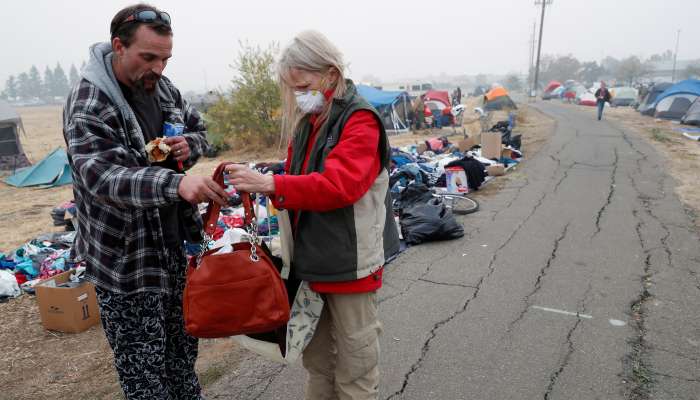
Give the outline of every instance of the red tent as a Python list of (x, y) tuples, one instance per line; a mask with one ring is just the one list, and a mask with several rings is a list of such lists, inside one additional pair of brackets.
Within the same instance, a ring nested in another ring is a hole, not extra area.
[(431, 90), (426, 92), (424, 96), (424, 101), (439, 101), (443, 103), (447, 107), (451, 106), (449, 95), (448, 91), (441, 91)]
[(546, 87), (544, 91), (545, 92), (547, 93), (552, 91), (558, 87), (561, 86), (561, 83), (556, 81), (551, 81)]

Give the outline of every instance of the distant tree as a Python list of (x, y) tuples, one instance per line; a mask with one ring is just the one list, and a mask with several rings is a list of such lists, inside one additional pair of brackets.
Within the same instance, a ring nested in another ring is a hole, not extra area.
[(616, 76), (621, 62), (617, 59), (613, 57), (609, 56), (607, 56), (601, 61), (601, 65), (605, 70), (606, 75)]
[(30, 86), (29, 75), (25, 72), (23, 72), (18, 75), (17, 82), (17, 93), (18, 97), (23, 98), (27, 98), (31, 97), (31, 90)]
[(28, 97), (40, 97), (42, 94), (42, 80), (39, 72), (36, 66), (32, 65), (29, 72), (28, 77), (28, 94), (27, 92)]
[(3, 97), (6, 99), (13, 99), (17, 97), (18, 95), (18, 91), (17, 82), (14, 76), (12, 75), (7, 78), (3, 92)]
[(673, 52), (670, 50), (666, 50), (664, 53), (656, 54), (651, 55), (648, 59), (648, 61), (653, 62), (671, 61), (673, 58)]
[(637, 80), (649, 72), (647, 66), (641, 62), (641, 60), (636, 56), (631, 56), (626, 58), (621, 61), (616, 73), (615, 76), (617, 79), (631, 86)]
[(554, 80), (563, 82), (567, 80), (576, 78), (581, 67), (581, 62), (571, 55), (566, 55), (553, 58), (546, 58), (541, 61), (540, 68), (540, 77), (539, 81), (544, 84), (549, 81)]
[(268, 146), (278, 142), (280, 130), (280, 114), (281, 100), (279, 86), (275, 80), (274, 65), (274, 58), (278, 48), (276, 44), (270, 44), (267, 49), (252, 46), (247, 43), (240, 43), (242, 49), (234, 66), (237, 72), (232, 81), (232, 87), (228, 93), (220, 95), (219, 101), (210, 107), (207, 113), (208, 131), (213, 133), (215, 143), (222, 138), (234, 138), (247, 144)]
[(60, 65), (60, 63), (57, 63), (54, 69), (53, 74), (53, 85), (52, 96), (67, 96), (69, 89), (68, 79), (64, 71)]
[(511, 91), (515, 92), (519, 91), (523, 89), (523, 83), (520, 78), (517, 74), (508, 74), (510, 75), (506, 76), (504, 84), (507, 89)]
[(686, 79), (696, 79), (700, 78), (700, 62), (695, 62), (695, 63), (688, 65), (686, 68), (683, 72), (683, 78)]
[(71, 67), (69, 73), (69, 83), (70, 87), (73, 87), (78, 81), (80, 79), (79, 76), (77, 69), (74, 64), (71, 64)]
[(595, 61), (590, 62), (583, 62), (579, 71), (578, 78), (583, 83), (590, 85), (599, 80), (605, 73), (605, 69), (601, 66)]
[(44, 77), (42, 85), (42, 97), (50, 97), (53, 95), (54, 79), (54, 75), (52, 70), (47, 65), (44, 72)]

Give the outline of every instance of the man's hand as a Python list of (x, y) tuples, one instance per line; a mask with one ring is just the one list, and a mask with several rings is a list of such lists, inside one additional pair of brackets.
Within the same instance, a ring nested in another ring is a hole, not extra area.
[(190, 203), (195, 204), (206, 202), (213, 201), (221, 206), (227, 205), (229, 196), (214, 180), (209, 177), (190, 175), (185, 175), (180, 182), (178, 189), (178, 194), (185, 200)]
[(264, 175), (256, 171), (252, 170), (245, 165), (237, 164), (231, 164), (225, 167), (225, 170), (228, 175), (228, 180), (237, 190), (252, 193), (256, 193), (273, 194), (275, 191), (274, 178), (270, 175)]
[(181, 136), (174, 136), (170, 137), (165, 137), (164, 141), (170, 148), (175, 160), (180, 162), (184, 162), (190, 158), (191, 153), (189, 145), (185, 137)]

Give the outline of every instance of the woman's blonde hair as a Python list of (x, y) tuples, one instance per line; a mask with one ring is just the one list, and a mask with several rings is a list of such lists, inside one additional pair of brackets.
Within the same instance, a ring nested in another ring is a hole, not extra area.
[[(293, 68), (312, 72), (326, 73), (332, 69), (336, 70), (339, 78), (334, 82), (332, 98), (340, 98), (345, 95), (346, 87), (344, 75), (344, 64), (342, 54), (322, 33), (312, 30), (307, 30), (296, 35), (292, 42), (282, 52), (277, 66), (282, 99), (282, 121), (281, 132), (283, 140), (291, 138), (294, 133), (299, 122), (304, 115), (297, 106), (294, 87), (290, 85), (290, 73)], [(328, 102), (320, 113), (319, 122), (326, 121), (330, 111), (330, 102)]]

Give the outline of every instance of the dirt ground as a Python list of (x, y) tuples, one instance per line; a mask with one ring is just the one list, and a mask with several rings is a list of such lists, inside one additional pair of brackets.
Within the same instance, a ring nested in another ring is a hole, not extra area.
[[(0, 385), (3, 399), (120, 399), (121, 395), (110, 350), (100, 326), (96, 326), (80, 334), (67, 334), (43, 330), (34, 296), (24, 295), (0, 305), (0, 349)], [(0, 183), (0, 216), (5, 226), (10, 227), (0, 239), (0, 251), (11, 251), (39, 234), (63, 229), (53, 227), (49, 213), (53, 207), (73, 197), (70, 186), (46, 189), (16, 188)], [(64, 146), (61, 130), (61, 106), (19, 108), (27, 133), (21, 140), (26, 152), (32, 162), (40, 160), (56, 147)], [(200, 340), (200, 353), (197, 364), (197, 371), (204, 387), (236, 367), (242, 352), (230, 339)], [(534, 109), (523, 106), (518, 112), (516, 132), (522, 134), (525, 158), (536, 153), (552, 134), (554, 122)], [(240, 148), (213, 159), (203, 159), (192, 171), (197, 174), (210, 174), (220, 161), (260, 161), (283, 158), (286, 148), (256, 154)], [(390, 139), (393, 146), (403, 146), (423, 141), (427, 138), (452, 134), (448, 139), (457, 142), (465, 131), (449, 129), (410, 133), (394, 136)], [(509, 179), (517, 179), (520, 175), (516, 170), (492, 182), (477, 194), (481, 201), (498, 189)], [(480, 128), (478, 120), (468, 116), (463, 127), (467, 134), (478, 132)], [(492, 117), (493, 122), (507, 118), (507, 113), (497, 113)], [(467, 111), (473, 108), (467, 99)]]

